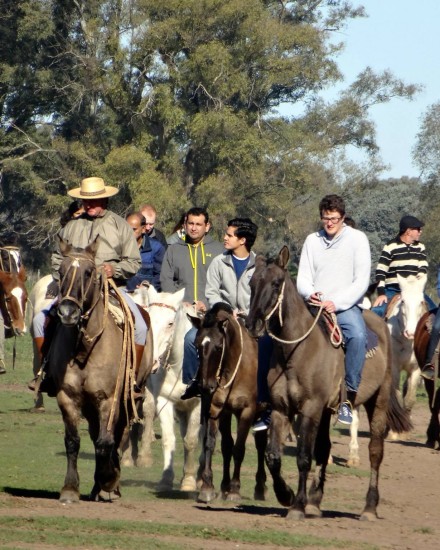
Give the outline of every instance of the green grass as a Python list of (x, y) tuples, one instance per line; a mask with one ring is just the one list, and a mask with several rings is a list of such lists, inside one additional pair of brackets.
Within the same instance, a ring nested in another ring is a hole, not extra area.
[[(341, 546), (366, 550), (372, 546), (326, 538), (315, 533), (303, 534), (261, 527), (247, 512), (261, 507), (281, 511), (282, 507), (276, 501), (269, 481), (268, 500), (262, 505), (253, 500), (256, 453), (253, 444), (247, 446), (246, 459), (242, 468), (242, 528), (234, 529), (227, 526), (216, 528), (200, 524), (177, 525), (171, 513), (169, 520), (160, 523), (148, 521), (102, 520), (56, 516), (33, 517), (26, 504), (27, 497), (52, 499), (56, 503), (64, 479), (66, 464), (64, 445), (64, 427), (55, 399), (45, 397), (46, 412), (42, 414), (30, 413), (34, 397), (25, 385), (32, 375), (31, 338), (26, 336), (16, 340), (17, 352), (15, 371), (11, 369), (12, 340), (7, 341), (7, 373), (0, 378), (0, 506), (0, 546), (9, 549), (37, 546), (63, 548), (68, 544), (69, 548), (132, 548), (143, 547), (147, 539), (149, 548), (178, 549), (194, 546), (195, 541), (219, 541), (219, 547), (227, 541), (230, 547), (242, 544), (269, 544), (273, 546), (296, 548), (302, 547), (333, 548)], [(148, 519), (148, 509), (162, 498), (154, 489), (161, 476), (163, 454), (159, 439), (152, 446), (154, 465), (150, 468), (123, 468), (121, 482), (124, 507), (145, 502), (146, 515)], [(88, 435), (86, 421), (80, 427), (81, 445), (78, 466), (81, 482), (81, 500), (86, 501), (93, 484), (94, 455), (93, 446)], [(183, 462), (182, 444), (179, 436), (175, 459), (176, 475), (174, 490), (166, 496), (166, 501), (173, 510), (173, 500), (193, 499), (194, 495), (179, 492), (178, 484)], [(296, 488), (295, 449), (292, 445), (286, 449), (283, 466), (287, 483)], [(333, 464), (328, 470), (330, 476), (344, 475), (369, 476), (368, 468), (353, 470)], [(221, 457), (218, 443), (213, 462), (215, 486), (219, 487), (221, 476)], [(345, 511), (359, 512), (359, 494), (344, 498)], [(11, 517), (6, 514), (12, 497), (15, 506), (22, 507), (20, 517)], [(337, 493), (326, 497), (326, 505), (338, 510)], [(203, 547), (203, 542), (198, 542), (197, 548)], [(219, 502), (215, 506), (229, 506)], [(156, 424), (156, 435), (161, 432)]]

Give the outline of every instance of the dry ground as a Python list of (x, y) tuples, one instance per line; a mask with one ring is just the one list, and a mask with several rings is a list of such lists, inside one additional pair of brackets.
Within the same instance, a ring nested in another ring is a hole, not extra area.
[[(291, 522), (286, 519), (286, 510), (279, 506), (266, 506), (249, 501), (241, 506), (231, 506), (219, 501), (210, 506), (197, 504), (193, 499), (159, 499), (142, 503), (127, 502), (123, 499), (110, 505), (85, 502), (68, 507), (60, 505), (57, 500), (15, 497), (2, 493), (0, 497), (0, 517), (7, 515), (28, 517), (64, 515), (76, 517), (108, 519), (125, 519), (176, 524), (176, 537), (169, 537), (170, 541), (178, 541), (178, 524), (192, 524), (216, 527), (223, 526), (240, 529), (240, 527), (263, 529), (267, 528), (319, 536), (328, 539), (341, 539), (344, 550), (351, 548), (346, 541), (353, 541), (353, 547), (365, 543), (381, 549), (409, 549), (438, 550), (440, 529), (438, 519), (440, 482), (439, 453), (424, 446), (428, 413), (425, 405), (418, 403), (413, 414), (414, 432), (410, 440), (403, 442), (386, 442), (385, 456), (381, 471), (379, 517), (376, 522), (359, 522), (358, 516), (362, 509), (367, 488), (368, 478), (360, 474), (367, 463), (367, 429), (365, 413), (361, 415), (361, 453), (362, 465), (360, 470), (329, 474), (323, 504), (323, 517), (319, 519), (309, 519), (299, 522)], [(333, 439), (332, 453), (337, 463), (343, 461), (347, 455), (348, 433), (344, 431)], [(182, 543), (182, 548), (216, 548), (220, 544), (194, 539), (189, 547), (187, 537)], [(261, 546), (238, 544), (225, 541), (221, 548), (264, 548)], [(293, 458), (287, 457), (285, 464), (294, 465)], [(293, 479), (294, 471), (288, 477)]]

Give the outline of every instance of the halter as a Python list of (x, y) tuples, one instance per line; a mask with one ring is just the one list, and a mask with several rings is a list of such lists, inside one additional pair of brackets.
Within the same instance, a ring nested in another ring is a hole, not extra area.
[(232, 316), (233, 321), (238, 325), (240, 336), (240, 352), (238, 360), (231, 378), (226, 384), (222, 385), (220, 384), (221, 376), (222, 365), (224, 356), (225, 348), (225, 337), (223, 338), (222, 347), (222, 352), (219, 364), (217, 370), (216, 375), (216, 379), (219, 389), (227, 389), (232, 384), (235, 379), (242, 358), (243, 352), (243, 337), (242, 328), (239, 322)]
[[(82, 313), (83, 309), (84, 303), (84, 298), (88, 293), (93, 281), (92, 277), (88, 280), (88, 285), (85, 289), (84, 281), (84, 277), (81, 273), (81, 301), (77, 300), (71, 293), (81, 261), (86, 261), (95, 266), (94, 261), (83, 256), (67, 256), (72, 260), (60, 284), (60, 289), (70, 273), (73, 269), (67, 292), (61, 299), (59, 303), (61, 304), (65, 301), (70, 301), (76, 304)], [(86, 317), (89, 315), (95, 304), (86, 312), (82, 314), (82, 318)]]
[[(292, 340), (283, 340), (272, 333), (269, 328), (269, 321), (278, 308), (278, 314), (280, 326), (283, 327), (282, 310), (282, 304), (284, 297), (285, 284), (286, 280), (284, 279), (276, 302), (273, 308), (264, 318), (266, 330), (269, 336), (280, 343), (287, 344), (296, 344), (306, 339), (315, 327), (324, 310), (323, 305), (319, 305), (319, 310), (311, 326), (302, 337)], [(330, 336), (330, 341), (334, 347), (339, 347), (341, 341), (339, 337), (334, 338), (336, 331), (336, 324)]]

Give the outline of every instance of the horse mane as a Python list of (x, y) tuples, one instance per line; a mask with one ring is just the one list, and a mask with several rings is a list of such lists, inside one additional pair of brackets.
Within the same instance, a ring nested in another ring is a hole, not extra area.
[(233, 313), (233, 308), (229, 304), (222, 302), (218, 302), (209, 310), (207, 312), (204, 318), (202, 326), (205, 328), (209, 328), (214, 326), (218, 321), (217, 314), (222, 311), (232, 315)]

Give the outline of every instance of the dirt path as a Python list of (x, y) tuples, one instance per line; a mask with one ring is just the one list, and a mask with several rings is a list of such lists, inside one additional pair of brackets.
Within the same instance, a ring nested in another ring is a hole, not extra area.
[[(125, 519), (154, 522), (174, 523), (178, 526), (191, 524), (217, 527), (221, 525), (238, 529), (242, 527), (263, 529), (267, 528), (299, 534), (314, 535), (328, 539), (340, 539), (344, 550), (348, 550), (346, 540), (370, 544), (382, 549), (409, 549), (438, 550), (440, 530), (438, 512), (440, 481), (440, 453), (429, 449), (424, 446), (428, 414), (425, 405), (417, 404), (413, 415), (414, 433), (410, 441), (404, 442), (387, 442), (380, 480), (381, 501), (379, 507), (379, 519), (375, 522), (360, 522), (357, 518), (363, 507), (368, 480), (358, 469), (354, 474), (348, 470), (341, 473), (329, 473), (323, 504), (323, 517), (319, 519), (309, 519), (299, 522), (291, 522), (285, 518), (286, 510), (277, 506), (258, 505), (252, 501), (240, 506), (228, 506), (219, 501), (208, 507), (189, 499), (157, 499), (151, 507), (151, 502), (142, 504), (122, 500), (110, 506), (83, 502), (68, 509), (68, 516), (73, 517), (108, 519)], [(0, 517), (7, 515), (29, 517), (67, 515), (66, 508), (53, 499), (18, 498), (2, 494), (0, 498)], [(332, 455), (340, 463), (347, 455), (348, 438), (346, 432), (333, 439)], [(361, 417), (361, 450), (362, 470), (368, 462), (365, 412)], [(216, 548), (217, 543), (202, 541), (195, 539), (190, 548)], [(226, 541), (221, 548), (260, 548)], [(188, 548), (187, 537), (181, 548)], [(295, 487), (293, 471), (289, 477)], [(178, 539), (178, 527), (173, 541)]]

